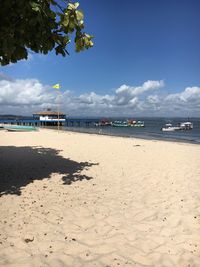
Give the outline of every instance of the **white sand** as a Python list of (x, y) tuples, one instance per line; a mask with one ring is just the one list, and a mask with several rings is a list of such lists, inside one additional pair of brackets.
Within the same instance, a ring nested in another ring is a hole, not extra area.
[(88, 267), (141, 266), (164, 267), (178, 266), (183, 267), (200, 267), (200, 146), (198, 145), (103, 136), (44, 130), (37, 132), (31, 132), (17, 133), (0, 131), (0, 184), (1, 188), (0, 209), (0, 266), (25, 267), (69, 266), (77, 267), (81, 266)]

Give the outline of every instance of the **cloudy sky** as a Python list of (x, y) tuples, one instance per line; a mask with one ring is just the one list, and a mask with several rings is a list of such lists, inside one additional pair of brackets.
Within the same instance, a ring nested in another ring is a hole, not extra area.
[[(200, 117), (200, 19), (199, 13), (200, 7), (200, 1), (196, 0), (159, 1), (155, 0), (128, 0), (124, 2), (116, 0), (102, 0), (84, 1), (80, 1), (85, 14), (86, 31), (94, 35), (95, 46), (91, 50), (77, 54), (70, 47), (70, 56), (66, 58), (51, 53), (47, 56), (39, 55), (30, 52), (28, 60), (0, 68), (0, 114), (13, 114), (30, 115), (34, 112), (49, 108), (56, 109), (57, 103), (61, 103), (62, 110), (70, 116), (159, 116), (169, 117), (173, 116)], [(61, 83), (60, 93), (51, 86), (56, 83)]]

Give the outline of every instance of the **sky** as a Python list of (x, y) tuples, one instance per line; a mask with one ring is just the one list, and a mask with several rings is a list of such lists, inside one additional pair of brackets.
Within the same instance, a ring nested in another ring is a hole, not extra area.
[[(199, 14), (200, 6), (200, 0), (128, 0), (124, 1), (118, 0), (80, 0), (80, 9), (83, 9), (85, 16), (85, 31), (94, 35), (94, 48), (80, 53), (75, 53), (72, 41), (69, 49), (70, 55), (64, 58), (52, 52), (47, 55), (41, 55), (29, 52), (28, 60), (23, 60), (15, 64), (11, 64), (0, 68), (0, 114), (7, 114), (30, 115), (34, 112), (51, 108), (55, 110), (59, 101), (62, 111), (71, 117), (76, 116), (101, 116), (158, 117), (200, 117), (200, 18)], [(57, 83), (61, 85), (60, 94), (51, 86)]]

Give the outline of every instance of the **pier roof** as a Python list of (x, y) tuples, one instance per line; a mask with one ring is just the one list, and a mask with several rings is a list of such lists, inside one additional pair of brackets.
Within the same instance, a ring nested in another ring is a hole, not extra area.
[(42, 112), (37, 112), (32, 115), (58, 115), (59, 112), (59, 115), (66, 115), (64, 113), (55, 111), (40, 111)]

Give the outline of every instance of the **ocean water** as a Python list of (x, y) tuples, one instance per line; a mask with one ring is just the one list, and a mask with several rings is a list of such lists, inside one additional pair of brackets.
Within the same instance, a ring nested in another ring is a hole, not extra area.
[[(135, 118), (135, 120), (141, 120), (145, 122), (145, 127), (118, 127), (106, 126), (98, 127), (94, 126), (94, 123), (102, 120), (97, 118), (95, 119), (89, 119), (91, 118), (84, 119), (68, 118), (66, 125), (61, 129), (66, 130), (79, 132), (94, 133), (99, 134), (129, 137), (157, 140), (164, 140), (186, 142), (200, 144), (200, 118), (191, 118), (189, 119), (193, 124), (194, 128), (191, 130), (184, 131), (166, 132), (162, 132), (161, 129), (166, 123), (170, 123), (174, 126), (181, 122), (188, 121), (189, 118)], [(110, 118), (111, 121), (116, 120), (120, 120), (123, 118), (117, 118), (114, 119)], [(122, 119), (124, 120), (127, 118)]]

